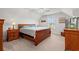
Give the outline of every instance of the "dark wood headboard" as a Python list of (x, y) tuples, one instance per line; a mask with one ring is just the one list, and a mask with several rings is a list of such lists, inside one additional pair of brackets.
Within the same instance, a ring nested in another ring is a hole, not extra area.
[(31, 26), (36, 24), (18, 24), (19, 29), (20, 28), (24, 26)]

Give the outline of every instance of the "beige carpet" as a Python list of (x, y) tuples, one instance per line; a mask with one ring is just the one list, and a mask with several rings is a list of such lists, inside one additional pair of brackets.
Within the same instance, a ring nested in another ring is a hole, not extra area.
[(33, 42), (26, 40), (22, 38), (20, 38), (20, 39), (9, 42), (4, 42), (4, 51), (64, 51), (65, 47), (64, 45), (65, 45), (64, 37), (57, 35), (50, 35), (52, 36), (48, 38), (41, 42), (38, 46), (34, 46)]

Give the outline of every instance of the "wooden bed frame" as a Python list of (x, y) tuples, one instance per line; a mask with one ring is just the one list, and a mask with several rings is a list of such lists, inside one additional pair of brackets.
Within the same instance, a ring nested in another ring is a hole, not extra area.
[[(20, 31), (20, 36), (34, 42), (35, 47), (36, 46), (42, 41), (47, 38), (51, 36), (51, 29), (46, 29), (42, 30), (36, 31), (36, 37), (35, 38), (27, 34), (25, 34), (21, 32)], [(18, 26), (24, 26), (31, 25), (35, 25), (33, 24), (18, 24)]]

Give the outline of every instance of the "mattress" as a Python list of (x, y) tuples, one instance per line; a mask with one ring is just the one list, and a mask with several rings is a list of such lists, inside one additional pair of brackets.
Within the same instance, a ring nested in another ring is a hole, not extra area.
[(27, 34), (31, 36), (35, 37), (35, 31), (34, 30), (24, 29), (20, 29), (20, 33), (21, 32), (25, 34)]
[(27, 34), (31, 36), (35, 37), (36, 30), (37, 31), (45, 29), (48, 29), (48, 27), (35, 27), (31, 26), (33, 27), (24, 27), (20, 29), (20, 32)]

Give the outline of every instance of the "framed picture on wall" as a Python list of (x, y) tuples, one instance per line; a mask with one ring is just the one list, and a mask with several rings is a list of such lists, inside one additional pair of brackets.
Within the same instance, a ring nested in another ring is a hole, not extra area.
[(46, 20), (41, 20), (41, 22), (46, 22)]
[(60, 17), (59, 19), (59, 23), (65, 23), (65, 17)]

